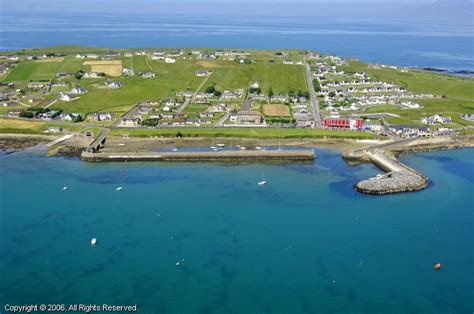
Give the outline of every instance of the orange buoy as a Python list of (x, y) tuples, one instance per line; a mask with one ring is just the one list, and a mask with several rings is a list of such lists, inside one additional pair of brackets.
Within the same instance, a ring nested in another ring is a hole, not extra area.
[(440, 270), (441, 268), (441, 263), (438, 263), (434, 265), (434, 269), (436, 270)]

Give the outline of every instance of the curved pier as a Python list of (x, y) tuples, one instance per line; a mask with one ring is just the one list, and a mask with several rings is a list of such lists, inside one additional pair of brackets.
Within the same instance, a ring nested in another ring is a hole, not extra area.
[(350, 153), (344, 156), (345, 159), (353, 161), (371, 162), (386, 173), (386, 174), (363, 180), (354, 185), (354, 188), (359, 192), (366, 194), (372, 194), (377, 195), (417, 191), (426, 188), (429, 184), (429, 179), (411, 168), (394, 159), (387, 156), (383, 150), (377, 149), (373, 150), (368, 150)]

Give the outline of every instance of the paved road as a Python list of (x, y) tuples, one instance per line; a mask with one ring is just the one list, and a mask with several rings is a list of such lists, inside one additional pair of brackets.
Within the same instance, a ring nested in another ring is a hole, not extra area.
[(240, 111), (250, 111), (252, 103), (252, 98), (250, 95), (243, 103), (241, 109), (240, 107)]
[(234, 108), (232, 107), (234, 106), (231, 106), (224, 116), (220, 119), (219, 120), (217, 123), (215, 123), (214, 127), (222, 127), (224, 123), (229, 117)]
[(313, 116), (315, 122), (315, 126), (318, 127), (322, 127), (322, 119), (320, 111), (319, 104), (315, 90), (314, 91), (313, 79), (311, 75), (310, 67), (305, 58), (304, 62), (305, 76), (308, 88), (308, 90), (310, 94)]
[(181, 113), (191, 101), (192, 100), (194, 99), (196, 95), (208, 80), (211, 77), (212, 73), (210, 73), (206, 78), (200, 85), (196, 90), (191, 98), (187, 98), (183, 104), (180, 107), (177, 111), (179, 113)]

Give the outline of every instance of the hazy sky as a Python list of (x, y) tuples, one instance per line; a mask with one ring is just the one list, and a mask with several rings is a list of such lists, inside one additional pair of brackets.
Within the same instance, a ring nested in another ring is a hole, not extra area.
[(170, 14), (177, 15), (182, 14), (211, 15), (215, 14), (224, 15), (265, 16), (312, 16), (316, 17), (361, 19), (374, 18), (421, 18), (457, 21), (461, 21), (465, 24), (473, 22), (474, 0), (332, 0), (181, 0), (45, 0), (16, 0), (12, 1), (0, 0), (0, 9), (4, 12), (14, 11), (19, 12), (57, 13), (61, 12), (72, 13), (101, 13), (138, 15), (143, 14)]

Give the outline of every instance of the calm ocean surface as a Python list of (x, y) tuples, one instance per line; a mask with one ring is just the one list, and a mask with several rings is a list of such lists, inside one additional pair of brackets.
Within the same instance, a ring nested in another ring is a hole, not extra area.
[[(474, 308), (474, 225), (473, 190), (474, 149), (403, 155), (402, 160), (430, 177), (434, 184), (422, 192), (379, 197), (361, 195), (353, 191), (352, 184), (379, 171), (371, 165), (348, 166), (337, 152), (318, 150), (316, 163), (307, 164), (268, 165), (245, 165), (129, 163), (92, 164), (65, 158), (48, 158), (37, 154), (24, 152), (0, 156), (0, 305), (9, 304), (40, 303), (138, 304), (141, 313), (470, 313)], [(263, 188), (257, 186), (263, 170), (269, 183)], [(438, 261), (444, 266), (439, 272), (432, 269)], [(90, 239), (98, 237), (98, 244), (91, 248)], [(67, 192), (60, 191), (64, 185), (70, 186)], [(119, 192), (115, 190), (119, 185), (125, 188)]]
[(343, 56), (359, 58), (365, 61), (407, 66), (428, 67), (457, 70), (474, 70), (474, 49), (472, 27), (472, 21), (459, 21), (453, 24), (417, 19), (402, 20), (377, 18), (359, 20), (313, 17), (295, 17), (287, 16), (270, 17), (210, 15), (188, 14), (161, 15), (157, 13), (143, 14), (134, 13), (119, 15), (106, 14), (28, 13), (3, 12), (1, 16), (0, 25), (0, 50), (14, 50), (70, 44), (117, 48), (190, 47), (270, 49), (311, 49)]

